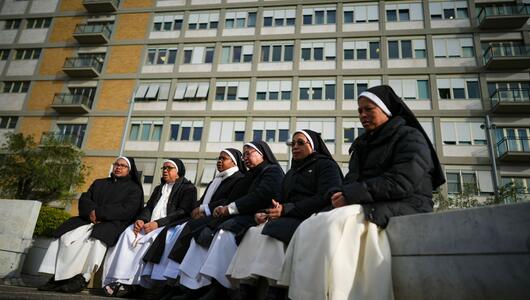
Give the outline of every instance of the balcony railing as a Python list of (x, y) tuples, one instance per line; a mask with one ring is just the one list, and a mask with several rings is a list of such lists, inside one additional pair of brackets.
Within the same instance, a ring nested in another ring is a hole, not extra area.
[(77, 24), (74, 32), (74, 36), (79, 43), (106, 43), (110, 38), (112, 31), (111, 26), (107, 25), (99, 24)]
[(506, 89), (498, 89), (492, 94), (490, 96), (492, 107), (494, 111), (502, 112), (517, 113), (526, 112), (530, 111), (530, 89)]
[(483, 55), (484, 61), (487, 68), (498, 69), (507, 69), (511, 68), (520, 69), (527, 69), (530, 65), (530, 46), (524, 45), (491, 45), (485, 50)]
[(514, 5), (490, 6), (482, 7), (477, 15), (479, 27), (482, 29), (492, 29), (515, 28), (520, 28), (525, 24), (530, 16), (530, 6), (522, 4), (512, 4)]
[(518, 161), (520, 160), (527, 161), (530, 156), (530, 138), (503, 137), (497, 144), (497, 150), (499, 159), (504, 159), (514, 161)]
[(75, 134), (68, 134), (57, 132), (44, 132), (41, 138), (41, 144), (43, 144), (47, 141), (51, 139), (53, 139), (61, 143), (74, 145), (75, 146), (79, 148), (80, 148), (83, 140), (83, 135)]
[(89, 77), (94, 77), (98, 76), (102, 69), (103, 63), (102, 59), (97, 58), (93, 57), (86, 58), (67, 58), (63, 66), (63, 71), (64, 71), (71, 76), (78, 77), (88, 76)]
[(84, 95), (78, 95), (63, 93), (55, 94), (54, 100), (51, 107), (57, 111), (63, 113), (88, 113), (90, 110), (92, 102), (91, 99)]
[(92, 12), (113, 12), (117, 10), (119, 6), (120, 1), (118, 0), (83, 0), (83, 4), (87, 11)]

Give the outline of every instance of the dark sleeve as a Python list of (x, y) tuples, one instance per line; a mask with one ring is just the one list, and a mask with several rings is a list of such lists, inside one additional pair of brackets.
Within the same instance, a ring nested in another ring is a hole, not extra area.
[[(79, 216), (85, 220), (89, 220), (89, 213), (94, 210), (96, 209), (96, 202), (93, 200), (94, 192), (96, 181), (92, 183), (87, 192), (82, 193), (80, 197), (78, 202), (78, 206)], [(98, 216), (97, 213), (96, 216)]]
[(237, 188), (239, 183), (243, 177), (240, 173), (239, 175), (233, 178), (225, 179), (230, 181), (226, 182), (223, 181), (218, 189), (223, 189), (223, 194), (221, 197), (210, 202), (208, 205), (210, 212), (213, 212), (216, 207), (226, 205), (230, 203), (229, 199), (236, 199), (244, 195), (243, 193), (238, 193), (236, 196), (234, 192)]
[(193, 184), (189, 184), (179, 193), (175, 194), (179, 194), (180, 200), (173, 200), (180, 205), (172, 212), (165, 217), (157, 220), (156, 221), (160, 227), (164, 226), (173, 221), (175, 221), (189, 216), (194, 207), (197, 200), (197, 192), (196, 188)]
[(420, 132), (416, 130), (410, 130), (397, 139), (394, 148), (394, 157), (390, 167), (378, 176), (367, 179), (363, 181), (354, 182), (343, 186), (343, 192), (348, 203), (352, 204), (359, 203), (369, 203), (379, 201), (396, 201), (407, 197), (413, 194), (418, 185), (424, 177), (429, 176), (429, 172), (433, 166), (428, 143)]
[(311, 196), (302, 196), (304, 199), (298, 199), (296, 202), (284, 204), (284, 216), (306, 219), (314, 213), (319, 211), (328, 204), (330, 204), (330, 199), (326, 197), (329, 190), (340, 185), (342, 180), (341, 176), (341, 172), (338, 166), (334, 161), (328, 159), (324, 159), (319, 161), (319, 167), (317, 176), (317, 184), (316, 193)]
[(163, 187), (160, 185), (156, 187), (155, 188), (150, 197), (146, 205), (139, 214), (136, 219), (141, 220), (145, 222), (149, 222), (151, 219), (152, 211), (154, 210), (155, 204), (155, 203), (158, 199), (161, 187)]
[(271, 165), (264, 170), (256, 180), (260, 180), (255, 187), (250, 190), (247, 194), (234, 201), (240, 214), (248, 214), (255, 213), (257, 210), (270, 207), (273, 199), (279, 199), (281, 192), (281, 186), (284, 176), (283, 170), (278, 165)]
[(130, 221), (137, 213), (138, 209), (142, 203), (143, 199), (142, 189), (136, 184), (132, 183), (132, 187), (128, 189), (127, 193), (121, 202), (101, 206), (96, 208), (96, 215), (98, 220), (105, 221)]

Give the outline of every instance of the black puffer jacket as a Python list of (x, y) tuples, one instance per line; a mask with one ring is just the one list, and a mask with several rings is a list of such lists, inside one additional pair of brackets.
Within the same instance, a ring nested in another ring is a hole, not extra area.
[(356, 139), (351, 148), (352, 153), (349, 164), (349, 172), (346, 176), (342, 189), (348, 204), (362, 204), (367, 219), (383, 228), (387, 225), (390, 217), (423, 212), (429, 212), (433, 210), (431, 173), (434, 167), (428, 142), (418, 130), (407, 125), (403, 118), (396, 116), (383, 125), (371, 134), (365, 134)]

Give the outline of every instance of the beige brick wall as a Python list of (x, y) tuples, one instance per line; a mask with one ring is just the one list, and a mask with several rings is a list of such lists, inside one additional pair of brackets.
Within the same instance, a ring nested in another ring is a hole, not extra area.
[(53, 43), (62, 42), (74, 42), (76, 41), (73, 37), (74, 30), (76, 25), (81, 23), (85, 19), (82, 17), (56, 17), (53, 21), (53, 26), (52, 31), (49, 37), (49, 42)]
[(119, 150), (125, 124), (126, 118), (122, 117), (95, 117), (90, 119), (90, 128), (86, 146), (86, 150)]
[(73, 49), (69, 48), (48, 48), (43, 50), (42, 59), (39, 74), (44, 75), (64, 75), (62, 68), (64, 64), (66, 58), (73, 56)]
[(40, 143), (41, 137), (43, 132), (47, 132), (51, 130), (51, 126), (52, 120), (48, 117), (22, 117), (20, 128), (19, 132), (25, 135), (33, 135), (34, 139), (36, 143)]
[(54, 97), (55, 93), (61, 92), (63, 85), (64, 81), (34, 81), (32, 85), (31, 93), (28, 100), (27, 105), (28, 110), (44, 110), (48, 108), (52, 104)]
[(121, 14), (117, 19), (116, 31), (113, 37), (116, 40), (132, 40), (143, 39), (146, 37), (147, 31), (150, 27), (148, 23), (150, 19), (150, 14), (144, 13), (135, 13), (133, 14)]
[(124, 8), (145, 8), (152, 7), (154, 1), (152, 0), (124, 0), (122, 5), (119, 7)]
[(143, 46), (115, 46), (110, 49), (110, 56), (106, 68), (106, 74), (122, 74), (137, 73), (141, 59), (142, 50)]
[(82, 4), (83, 2), (83, 0), (62, 0), (60, 6), (59, 11), (63, 12), (64, 11), (86, 11), (86, 10)]
[(100, 82), (101, 86), (101, 90), (98, 101), (96, 109), (100, 111), (111, 111), (122, 110), (124, 111), (129, 109), (129, 102), (132, 95), (135, 84), (135, 80), (106, 80)]

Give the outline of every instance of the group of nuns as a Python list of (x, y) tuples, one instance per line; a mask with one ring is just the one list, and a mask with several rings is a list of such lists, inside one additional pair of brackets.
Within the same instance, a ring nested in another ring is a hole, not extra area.
[(217, 160), (217, 172), (198, 201), (196, 187), (185, 177), (186, 170), (182, 161), (176, 158), (163, 160), (161, 181), (144, 207), (142, 187), (133, 157), (120, 157), (114, 162), (111, 177), (95, 180), (79, 200), (79, 216), (69, 219), (57, 230), (39, 271), (54, 275), (40, 290), (74, 293), (84, 289), (94, 272), (103, 264), (103, 290), (108, 297), (137, 297), (142, 290), (145, 298), (170, 300), (189, 299), (255, 299), (264, 286), (267, 299), (393, 299), (390, 265), (390, 250), (384, 229), (392, 216), (433, 211), (432, 191), (445, 182), (439, 161), (431, 143), (414, 115), (389, 86), (382, 85), (370, 88), (359, 95), (359, 117), (365, 131), (350, 147), (349, 173), (344, 177), (318, 132), (306, 129), (296, 130), (290, 142), (292, 157), (290, 170), (285, 174), (266, 142), (254, 141), (244, 144), (242, 152), (232, 148), (222, 149)]

